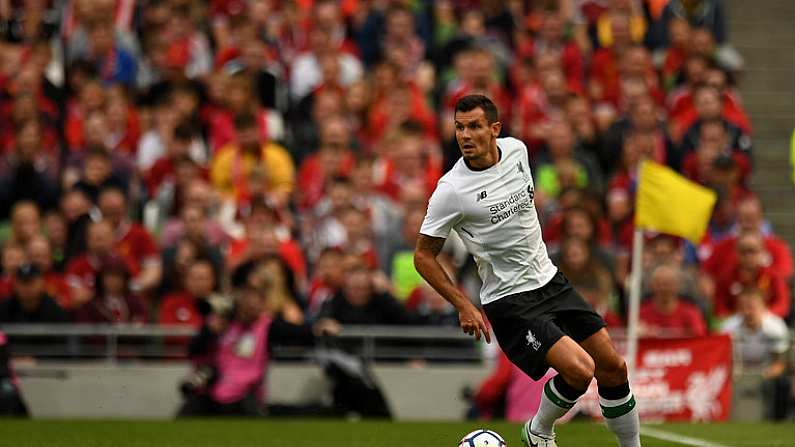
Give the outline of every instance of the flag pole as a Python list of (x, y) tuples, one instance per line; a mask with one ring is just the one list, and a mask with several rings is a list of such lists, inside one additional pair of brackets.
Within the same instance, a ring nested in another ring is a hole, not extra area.
[(643, 230), (636, 226), (633, 237), (632, 262), (629, 303), (628, 310), (627, 341), (626, 361), (628, 366), (628, 374), (631, 381), (633, 379), (637, 363), (638, 339), (638, 327), (641, 287), (642, 271), (643, 235)]

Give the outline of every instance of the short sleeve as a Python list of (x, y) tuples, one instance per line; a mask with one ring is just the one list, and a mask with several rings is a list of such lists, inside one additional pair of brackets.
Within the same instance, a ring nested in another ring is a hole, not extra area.
[(430, 198), (426, 214), (420, 230), (421, 234), (433, 237), (447, 238), (454, 225), (460, 221), (462, 217), (458, 199), (451, 184), (444, 182), (440, 182)]
[(772, 353), (779, 354), (783, 354), (787, 352), (789, 348), (789, 332), (784, 322), (778, 318), (769, 318), (770, 321), (765, 331), (770, 339), (770, 348)]

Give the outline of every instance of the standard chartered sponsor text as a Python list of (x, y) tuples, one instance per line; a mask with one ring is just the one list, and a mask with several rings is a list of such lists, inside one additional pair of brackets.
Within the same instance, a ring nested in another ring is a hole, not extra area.
[(527, 191), (523, 189), (519, 192), (513, 194), (506, 200), (490, 206), (489, 211), (491, 216), (490, 219), (492, 224), (496, 224), (511, 217), (515, 214), (527, 209), (531, 206)]

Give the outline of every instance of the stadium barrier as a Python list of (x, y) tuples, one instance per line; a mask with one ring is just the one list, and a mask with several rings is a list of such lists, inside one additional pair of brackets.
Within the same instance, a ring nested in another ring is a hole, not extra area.
[[(191, 328), (148, 325), (76, 325), (3, 325), (0, 329), (8, 335), (14, 356), (30, 359), (17, 364), (26, 394), (33, 402), (33, 415), (45, 417), (169, 417), (179, 402), (177, 383), (189, 369), (185, 353), (187, 340), (196, 332)], [(459, 419), (469, 405), (461, 396), (462, 387), (475, 387), (491, 370), (495, 347), (476, 342), (456, 328), (391, 326), (345, 326), (339, 339), (349, 352), (354, 352), (373, 364), (376, 377), (381, 381), (398, 419)], [(649, 419), (666, 419), (663, 410), (679, 414), (678, 419), (724, 419), (729, 416), (726, 389), (731, 397), (731, 420), (759, 420), (764, 412), (758, 371), (740, 368), (738, 356), (722, 354), (722, 359), (705, 360), (704, 355), (716, 353), (714, 341), (698, 350), (686, 340), (661, 340), (646, 342), (650, 357), (640, 359), (650, 364), (645, 373)], [(313, 350), (305, 348), (278, 349), (267, 381), (271, 399), (289, 402), (308, 401), (320, 394), (326, 385), (319, 369), (309, 361)], [(659, 379), (672, 373), (678, 377), (675, 386)], [(620, 351), (624, 344), (622, 331), (613, 333)], [(731, 362), (718, 374), (715, 367), (725, 361)], [(86, 393), (86, 388), (98, 387), (106, 392)], [(708, 402), (711, 406), (700, 408), (692, 407), (697, 402)], [(427, 406), (428, 396), (434, 396), (435, 406)], [(704, 371), (694, 371), (693, 362), (703, 367)], [(582, 407), (587, 413), (589, 400), (585, 399)], [(65, 404), (79, 398), (83, 395), (81, 403)], [(714, 395), (704, 396), (705, 390), (712, 390)], [(704, 341), (724, 337), (706, 337)], [(688, 386), (696, 381), (702, 386)], [(53, 406), (54, 401), (64, 402)]]
[[(126, 359), (184, 359), (187, 355), (187, 344), (197, 330), (180, 326), (121, 324), (114, 325), (98, 324), (74, 324), (64, 325), (42, 324), (3, 324), (0, 328), (9, 338), (12, 351), (15, 355), (48, 358), (90, 359), (103, 358), (110, 361), (118, 361)], [(335, 341), (348, 352), (360, 356), (366, 361), (395, 361), (416, 360), (479, 363), (482, 357), (479, 344), (457, 328), (425, 326), (345, 326)], [(278, 346), (274, 348), (274, 358), (282, 360), (304, 360), (312, 355), (312, 347)]]

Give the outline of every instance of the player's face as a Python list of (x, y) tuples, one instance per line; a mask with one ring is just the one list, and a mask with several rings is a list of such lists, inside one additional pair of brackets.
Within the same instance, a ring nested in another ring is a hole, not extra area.
[(455, 117), (455, 135), (463, 157), (467, 160), (475, 160), (483, 157), (490, 152), (491, 148), (500, 132), (501, 124), (497, 122), (489, 124), (484, 111), (478, 107), (470, 111), (464, 112), (456, 112)]

